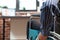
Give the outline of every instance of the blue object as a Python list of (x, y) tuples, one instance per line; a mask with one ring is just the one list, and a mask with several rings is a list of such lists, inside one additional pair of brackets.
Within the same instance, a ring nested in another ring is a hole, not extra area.
[[(29, 38), (32, 40), (36, 40), (37, 37), (40, 31), (35, 30), (33, 29), (29, 29)], [(54, 40), (51, 38), (47, 38), (47, 40)]]
[(32, 40), (36, 40), (37, 37), (39, 33), (39, 31), (31, 29), (29, 29), (29, 38)]

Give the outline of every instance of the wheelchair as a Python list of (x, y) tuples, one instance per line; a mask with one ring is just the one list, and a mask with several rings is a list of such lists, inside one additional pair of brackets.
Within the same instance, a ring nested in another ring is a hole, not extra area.
[[(30, 20), (28, 21), (28, 23), (27, 23), (27, 38), (28, 40), (40, 40), (36, 38), (37, 38), (40, 32), (40, 23), (37, 22), (36, 20), (34, 20), (34, 17), (37, 17), (38, 18), (39, 17), (39, 19), (40, 19), (40, 15), (39, 14), (33, 14), (33, 15), (31, 15)], [(48, 37), (47, 40), (57, 40), (57, 38), (53, 34), (57, 35), (55, 33), (53, 33), (55, 29), (54, 29), (55, 27), (52, 28), (52, 30), (51, 30), (51, 35), (49, 36)], [(33, 20), (35, 23), (33, 23)], [(36, 24), (38, 24), (36, 25)], [(39, 20), (40, 21), (40, 20)], [(54, 25), (53, 26), (54, 26)], [(59, 39), (58, 39), (59, 40)]]

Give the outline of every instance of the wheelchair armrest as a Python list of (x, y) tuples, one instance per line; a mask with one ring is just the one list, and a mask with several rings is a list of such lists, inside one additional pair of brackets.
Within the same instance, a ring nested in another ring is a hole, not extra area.
[(58, 39), (60, 40), (60, 35), (54, 32), (49, 32)]

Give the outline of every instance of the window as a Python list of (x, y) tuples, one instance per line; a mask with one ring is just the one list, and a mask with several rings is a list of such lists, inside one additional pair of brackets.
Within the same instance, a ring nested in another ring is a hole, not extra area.
[[(0, 8), (2, 9), (0, 9), (2, 13), (2, 16), (8, 16), (6, 15), (11, 16), (15, 16), (15, 12), (16, 6), (16, 0), (0, 0)], [(9, 9), (6, 10), (2, 7), (7, 7)]]
[(17, 11), (20, 11), (18, 10), (23, 11), (36, 11), (37, 9), (37, 0), (17, 0)]
[(2, 7), (7, 6), (9, 8), (15, 9), (16, 7), (16, 0), (0, 0), (0, 6)]

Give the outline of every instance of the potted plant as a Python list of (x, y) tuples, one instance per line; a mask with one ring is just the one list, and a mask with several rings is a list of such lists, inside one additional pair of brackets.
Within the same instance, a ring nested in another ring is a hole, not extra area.
[(9, 7), (6, 6), (4, 6), (2, 7), (7, 9)]
[(23, 8), (24, 12), (26, 10), (24, 6)]

